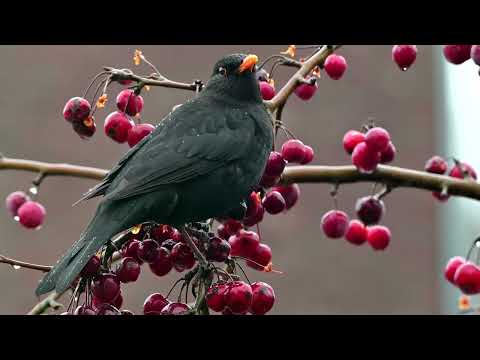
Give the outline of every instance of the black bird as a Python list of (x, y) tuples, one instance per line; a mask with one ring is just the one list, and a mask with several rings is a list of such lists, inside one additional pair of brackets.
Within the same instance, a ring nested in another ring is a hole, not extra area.
[(36, 290), (37, 296), (52, 291), (63, 292), (71, 285), (91, 257), (116, 235), (141, 223), (154, 222), (181, 228), (187, 223), (222, 216), (238, 208), (260, 181), (270, 151), (273, 145), (273, 126), (271, 118), (262, 101), (255, 73), (257, 60), (255, 55), (233, 54), (225, 57), (218, 61), (210, 78), (203, 91), (196, 97), (177, 108), (163, 119), (152, 133), (129, 151), (98, 185), (85, 194), (81, 201), (99, 196), (104, 196), (93, 218), (78, 240), (42, 280)]

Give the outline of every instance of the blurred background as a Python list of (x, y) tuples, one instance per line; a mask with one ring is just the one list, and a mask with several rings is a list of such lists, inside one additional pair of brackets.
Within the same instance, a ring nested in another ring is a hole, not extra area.
[[(480, 227), (474, 216), (479, 205), (471, 200), (451, 198), (447, 204), (438, 204), (427, 191), (398, 189), (386, 198), (387, 211), (382, 223), (391, 229), (393, 237), (390, 247), (384, 253), (375, 253), (369, 246), (355, 247), (342, 240), (327, 240), (319, 228), (322, 215), (333, 207), (329, 185), (303, 185), (300, 203), (287, 214), (266, 218), (261, 227), (263, 239), (272, 248), (275, 267), (284, 275), (264, 274), (247, 269), (250, 280), (266, 281), (274, 287), (278, 299), (272, 314), (431, 314), (454, 313), (459, 292), (442, 279), (442, 268), (449, 257), (464, 254)], [(358, 129), (371, 118), (390, 131), (398, 151), (394, 165), (422, 170), (426, 160), (434, 154), (459, 157), (480, 169), (480, 158), (472, 152), (478, 132), (478, 111), (475, 106), (480, 82), (471, 62), (458, 67), (446, 63), (439, 47), (419, 45), (417, 61), (408, 72), (401, 72), (391, 58), (391, 45), (353, 46), (342, 47), (339, 52), (348, 60), (349, 68), (341, 81), (334, 81), (323, 75), (316, 97), (306, 104), (293, 95), (284, 113), (285, 123), (294, 134), (316, 150), (314, 164), (339, 165), (351, 162), (340, 145), (343, 135), (348, 129)], [(97, 134), (89, 141), (82, 141), (62, 118), (62, 108), (69, 98), (82, 95), (90, 80), (104, 65), (133, 68), (132, 55), (137, 48), (170, 79), (187, 82), (197, 79), (207, 80), (217, 59), (226, 54), (235, 52), (256, 53), (261, 59), (286, 49), (287, 45), (124, 46), (0, 46), (0, 57), (2, 61), (0, 101), (1, 117), (0, 152), (9, 157), (111, 168), (129, 147), (114, 143), (103, 134), (103, 120), (114, 108), (114, 98), (121, 88), (117, 85), (110, 86), (108, 106), (96, 112)], [(5, 211), (0, 213), (0, 254), (40, 264), (53, 264), (78, 237), (96, 207), (97, 199), (75, 207), (70, 206), (96, 182), (90, 180), (52, 177), (42, 183), (39, 198), (49, 213), (41, 231), (26, 230), (10, 218)], [(42, 274), (31, 270), (16, 270), (0, 263), (0, 314), (24, 314), (37, 302), (34, 290)], [(123, 287), (125, 308), (140, 314), (145, 298), (153, 292), (166, 293), (179, 274), (173, 272), (162, 279), (152, 275), (146, 266), (138, 282)], [(159, 88), (143, 93), (145, 103), (142, 119), (155, 124), (175, 106), (193, 95), (189, 92)], [(0, 174), (0, 197), (5, 198), (10, 192), (28, 189), (36, 174), (2, 170)], [(372, 184), (357, 184), (340, 187), (339, 205), (352, 217), (356, 199), (370, 193)], [(280, 69), (275, 76), (277, 89), (291, 73), (293, 69)], [(151, 69), (134, 67), (135, 72), (149, 74)]]

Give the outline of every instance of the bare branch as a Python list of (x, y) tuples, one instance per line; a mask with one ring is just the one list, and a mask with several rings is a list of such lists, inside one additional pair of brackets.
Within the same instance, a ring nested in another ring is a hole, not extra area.
[(6, 257), (5, 256), (0, 254), (0, 263), (2, 263), (10, 265), (15, 267), (24, 268), (42, 271), (45, 272), (49, 272), (52, 267), (50, 266), (34, 264), (14, 259)]

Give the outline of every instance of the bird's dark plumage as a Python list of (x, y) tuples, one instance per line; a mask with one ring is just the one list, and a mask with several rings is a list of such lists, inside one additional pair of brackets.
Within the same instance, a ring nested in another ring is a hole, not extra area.
[(103, 196), (94, 216), (80, 238), (41, 281), (36, 291), (38, 296), (53, 290), (61, 293), (68, 288), (92, 256), (114, 236), (140, 223), (155, 222), (179, 227), (186, 223), (222, 216), (237, 208), (259, 182), (273, 143), (273, 134), (271, 118), (262, 102), (256, 77), (249, 62), (247, 71), (243, 71), (250, 57), (240, 54), (224, 57), (215, 65), (213, 73), (205, 88), (198, 96), (179, 107), (162, 120), (154, 131), (128, 152), (100, 183), (86, 194), (82, 200)]

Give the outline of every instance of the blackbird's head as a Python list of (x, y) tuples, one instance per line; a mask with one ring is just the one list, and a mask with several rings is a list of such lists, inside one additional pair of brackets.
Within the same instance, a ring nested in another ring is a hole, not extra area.
[(205, 91), (214, 93), (220, 96), (233, 98), (233, 100), (262, 102), (262, 100), (257, 79), (255, 75), (257, 68), (258, 59), (256, 55), (234, 54), (226, 56), (218, 61), (215, 65), (210, 79), (205, 87)]

